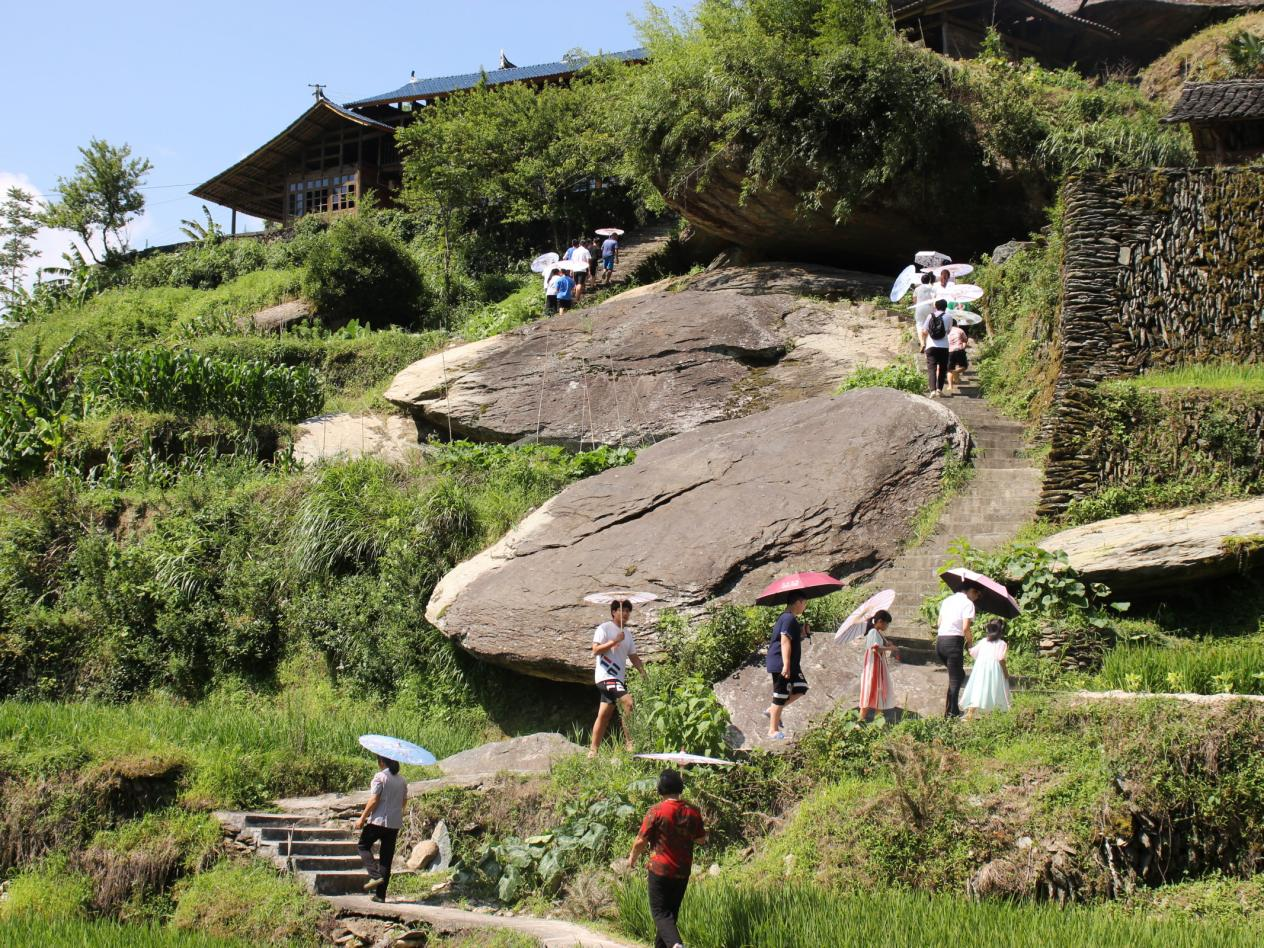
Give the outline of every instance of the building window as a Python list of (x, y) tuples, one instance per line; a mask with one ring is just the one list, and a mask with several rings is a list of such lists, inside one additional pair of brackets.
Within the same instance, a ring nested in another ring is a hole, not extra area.
[(332, 202), (332, 210), (336, 211), (354, 208), (356, 203), (356, 176), (351, 174), (333, 177)]

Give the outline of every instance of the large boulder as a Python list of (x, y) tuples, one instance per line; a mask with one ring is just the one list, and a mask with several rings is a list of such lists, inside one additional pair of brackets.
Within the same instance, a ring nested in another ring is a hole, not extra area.
[(416, 427), (409, 418), (397, 415), (332, 413), (305, 420), (295, 427), (294, 458), (307, 464), (336, 458), (349, 459), (372, 457), (397, 462), (413, 459), (421, 453)]
[(524, 438), (573, 447), (646, 443), (788, 400), (828, 393), (858, 365), (886, 365), (900, 356), (901, 318), (869, 304), (839, 305), (826, 300), (869, 297), (887, 288), (887, 279), (828, 268), (780, 264), (726, 269), (623, 294), (603, 304), (528, 325), (504, 335), (429, 356), (401, 372), (385, 394), (386, 399), (410, 411), (421, 429), (510, 443)]
[(582, 595), (605, 588), (631, 587), (656, 592), (661, 600), (638, 615), (637, 648), (647, 658), (658, 651), (652, 619), (655, 608), (697, 609), (714, 600), (749, 602), (775, 576), (804, 569), (823, 570), (841, 578), (863, 579), (897, 555), (915, 513), (937, 494), (948, 445), (963, 452), (966, 435), (953, 414), (934, 401), (889, 389), (866, 389), (789, 404), (664, 441), (642, 451), (634, 465), (610, 470), (572, 485), (532, 514), (497, 544), (451, 571), (438, 584), (425, 611), (428, 619), (478, 658), (540, 677), (583, 682), (591, 677), (590, 630), (606, 617), (604, 609), (583, 604)]
[(1063, 531), (1040, 542), (1042, 549), (1065, 551), (1072, 567), (1088, 581), (1107, 583), (1115, 594), (1152, 593), (1172, 588), (1176, 584), (1230, 576), (1256, 562), (1258, 553), (1264, 546), (1264, 498), (1257, 498), (1118, 517)]

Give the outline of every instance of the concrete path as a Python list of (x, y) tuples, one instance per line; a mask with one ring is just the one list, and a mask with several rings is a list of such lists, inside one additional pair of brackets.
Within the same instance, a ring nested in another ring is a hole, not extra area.
[(503, 916), (407, 901), (372, 902), (368, 896), (343, 896), (327, 899), (341, 913), (427, 924), (441, 934), (451, 934), (478, 929), (508, 930), (534, 938), (545, 948), (571, 948), (576, 945), (585, 948), (636, 948), (636, 943), (618, 940), (571, 922), (527, 916)]

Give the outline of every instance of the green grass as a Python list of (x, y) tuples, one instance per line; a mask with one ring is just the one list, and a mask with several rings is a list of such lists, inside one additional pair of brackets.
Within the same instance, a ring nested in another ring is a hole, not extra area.
[(184, 798), (194, 804), (233, 807), (258, 806), (278, 796), (357, 789), (366, 786), (376, 766), (356, 740), (363, 733), (385, 733), (413, 740), (441, 757), (475, 746), (490, 736), (488, 726), (476, 716), (417, 709), (407, 699), (389, 707), (349, 697), (319, 683), (287, 688), (272, 696), (225, 689), (194, 705), (159, 696), (128, 703), (0, 701), (0, 769), (30, 777), (80, 769), (98, 763), (149, 758), (182, 762), (185, 766)]
[[(777, 881), (759, 889), (737, 887), (725, 881), (710, 880), (691, 886), (682, 909), (681, 928), (685, 943), (703, 948), (780, 948), (785, 945), (874, 946), (917, 945), (934, 946), (969, 945), (1022, 946), (1038, 944), (1046, 948), (1173, 946), (1224, 948), (1258, 944), (1259, 933), (1231, 923), (1177, 919), (1161, 921), (1102, 908), (1060, 908), (1049, 905), (1019, 905), (994, 901), (970, 902), (958, 895), (929, 895), (889, 889), (839, 896), (810, 885), (793, 887)], [(617, 895), (622, 926), (630, 935), (649, 940), (654, 934), (644, 883), (639, 880), (621, 886)]]
[(332, 910), (307, 892), (296, 879), (260, 862), (238, 863), (223, 861), (210, 870), (182, 881), (176, 888), (177, 907), (170, 923), (178, 929), (197, 931), (219, 938), (239, 937), (257, 945), (313, 945), (318, 943), (317, 926)]
[(1125, 646), (1112, 650), (1107, 656), (1099, 677), (1103, 686), (1114, 689), (1150, 692), (1189, 692), (1203, 694), (1229, 693), (1248, 694), (1264, 694), (1264, 643), (1257, 639), (1190, 642), (1168, 647), (1144, 646)]
[(1195, 389), (1211, 391), (1225, 391), (1249, 393), (1264, 393), (1264, 364), (1236, 364), (1222, 363), (1189, 365), (1176, 368), (1154, 371), (1127, 379), (1109, 383), (1114, 386), (1142, 389)]
[(92, 921), (81, 919), (52, 921), (35, 918), (22, 918), (5, 922), (0, 941), (9, 946), (61, 946), (79, 948), (245, 948), (250, 942), (234, 939), (215, 938), (198, 933), (182, 932), (151, 925), (124, 925), (109, 921)]

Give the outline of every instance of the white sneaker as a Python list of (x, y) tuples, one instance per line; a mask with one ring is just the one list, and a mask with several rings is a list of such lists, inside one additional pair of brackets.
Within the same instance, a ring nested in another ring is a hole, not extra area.
[(931, 392), (928, 397), (932, 399), (941, 398), (941, 393), (937, 390)]

